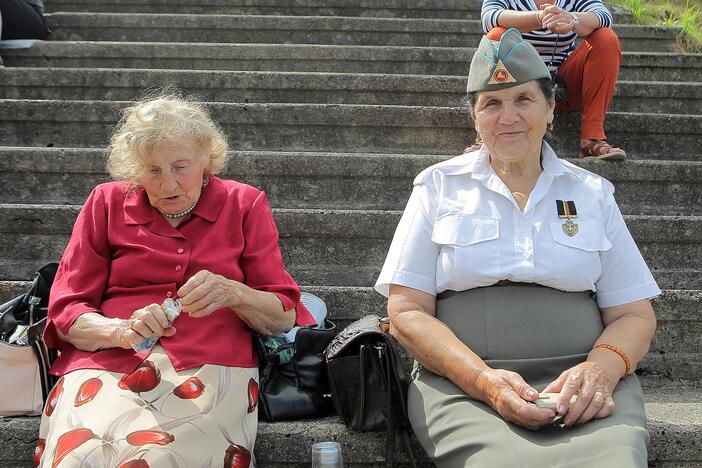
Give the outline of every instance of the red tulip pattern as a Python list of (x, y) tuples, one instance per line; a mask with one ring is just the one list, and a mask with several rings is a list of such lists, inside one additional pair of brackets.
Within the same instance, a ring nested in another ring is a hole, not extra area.
[(103, 382), (98, 378), (90, 378), (83, 383), (80, 387), (76, 395), (74, 403), (75, 407), (79, 407), (93, 400), (96, 395), (103, 385)]
[(50, 417), (54, 410), (63, 391), (63, 384), (65, 378), (61, 377), (56, 384), (49, 394), (46, 404), (45, 411), (46, 416)]
[(43, 454), (45, 447), (45, 443), (46, 445), (45, 439), (38, 439), (37, 445), (34, 452), (33, 459), (35, 468), (39, 466), (40, 464), (41, 458)]
[(166, 432), (153, 430), (139, 430), (131, 433), (125, 438), (130, 445), (137, 446), (141, 446), (149, 444), (154, 444), (164, 446), (173, 442), (176, 438), (171, 434)]
[(87, 441), (95, 437), (95, 434), (90, 429), (80, 428), (65, 433), (59, 437), (54, 454), (52, 468), (56, 468), (63, 459), (72, 451)]
[(224, 463), (223, 468), (248, 468), (251, 461), (251, 454), (245, 447), (235, 444), (231, 444), (227, 449), (225, 453)]
[(178, 386), (173, 390), (174, 395), (182, 399), (194, 399), (199, 397), (203, 393), (205, 386), (199, 378), (195, 376), (189, 378), (184, 382)]
[(118, 383), (119, 388), (126, 390), (130, 390), (136, 393), (147, 392), (154, 389), (161, 381), (160, 371), (151, 361), (145, 360), (133, 373), (124, 375)]
[(258, 399), (258, 384), (255, 379), (251, 378), (248, 383), (248, 404), (249, 402), (247, 413), (251, 413), (256, 410)]
[(138, 460), (132, 460), (124, 463), (119, 466), (119, 468), (150, 468), (150, 466), (146, 460), (140, 459)]

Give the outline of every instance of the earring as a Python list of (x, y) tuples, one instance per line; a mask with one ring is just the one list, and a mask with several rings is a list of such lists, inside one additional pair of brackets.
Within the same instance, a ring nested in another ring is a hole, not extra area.
[(554, 125), (552, 120), (551, 122), (549, 122), (547, 126), (547, 130), (550, 132), (553, 132), (554, 130)]
[(202, 187), (205, 187), (209, 182), (209, 178), (207, 174), (203, 174), (202, 185)]

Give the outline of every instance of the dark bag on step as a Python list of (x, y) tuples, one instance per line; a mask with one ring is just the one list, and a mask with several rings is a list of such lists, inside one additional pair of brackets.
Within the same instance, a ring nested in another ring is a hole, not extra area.
[(343, 422), (351, 429), (358, 432), (386, 431), (385, 463), (390, 465), (394, 464), (395, 442), (395, 435), (399, 432), (413, 466), (415, 462), (409, 440), (410, 425), (407, 413), (407, 393), (409, 378), (400, 360), (399, 345), (387, 331), (390, 320), (373, 315), (369, 315), (351, 324), (337, 335), (327, 349), (326, 354), (332, 397), (336, 409)]
[(323, 328), (303, 327), (298, 331), (294, 342), (282, 344), (274, 348), (269, 345), (270, 341), (258, 334), (255, 339), (260, 360), (259, 379), (259, 418), (265, 421), (275, 421), (313, 417), (327, 415), (333, 411), (324, 356), (325, 350), (335, 334), (336, 325), (332, 322), (326, 319)]
[(50, 375), (48, 371), (56, 357), (56, 351), (48, 349), (44, 341), (44, 333), (50, 290), (58, 267), (58, 263), (49, 263), (39, 269), (29, 290), (0, 306), (0, 374), (3, 378), (3, 396), (0, 400), (0, 416), (27, 415), (36, 415), (41, 413), (42, 406), (55, 382), (56, 377)]

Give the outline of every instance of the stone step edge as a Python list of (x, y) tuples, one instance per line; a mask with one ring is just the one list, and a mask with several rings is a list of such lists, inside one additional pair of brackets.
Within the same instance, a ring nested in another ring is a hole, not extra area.
[[(453, 155), (436, 155), (381, 153), (266, 151), (243, 151), (235, 150), (230, 152), (230, 161), (238, 163), (222, 173), (226, 175), (323, 176), (390, 178), (413, 178), (426, 167), (450, 159)], [(80, 173), (106, 175), (105, 161), (106, 148), (92, 148), (0, 146), (0, 171), (24, 173)], [(702, 181), (702, 161), (658, 160), (631, 159), (623, 162), (604, 161), (569, 157), (562, 159), (591, 171), (606, 172), (604, 176), (616, 181), (646, 181), (697, 182)], [(35, 164), (33, 157), (52, 158), (49, 166)], [(684, 181), (670, 179), (682, 170), (687, 170)], [(27, 155), (26, 164), (17, 164), (17, 160), (11, 156)], [(72, 158), (82, 158), (80, 165)], [(248, 162), (253, 167), (245, 167)]]
[[(305, 127), (319, 125), (323, 126), (346, 127), (350, 124), (379, 127), (398, 128), (416, 127), (421, 128), (458, 127), (457, 120), (461, 118), (463, 129), (468, 118), (465, 108), (458, 107), (418, 106), (316, 103), (245, 103), (201, 102), (211, 109), (246, 109), (247, 113), (241, 113), (240, 120), (226, 120), (219, 118), (220, 123), (281, 125)], [(76, 117), (55, 121), (64, 124), (87, 121), (92, 123), (103, 122), (116, 123), (118, 110), (134, 103), (134, 101), (118, 100), (96, 100), (14, 99), (0, 99), (0, 105), (12, 106), (22, 110), (23, 115), (8, 118), (3, 120), (22, 122), (43, 117), (25, 108), (36, 109), (45, 114), (50, 113), (50, 108), (73, 106), (78, 108), (108, 106), (113, 113), (106, 112), (98, 115), (77, 113)], [(666, 122), (666, 136), (679, 134), (693, 135), (702, 130), (702, 115), (692, 114), (652, 114), (637, 112), (608, 112), (610, 131), (623, 131), (623, 121), (628, 119), (638, 122)], [(316, 111), (321, 114), (335, 113), (348, 113), (352, 120), (330, 122), (327, 115), (310, 115)], [(567, 125), (578, 126), (580, 122), (576, 114), (565, 114), (561, 120)], [(290, 112), (302, 112), (310, 118), (304, 121), (285, 120)], [(388, 113), (394, 113), (395, 123), (387, 124)], [(615, 130), (613, 122), (616, 118), (620, 125)]]
[[(383, 33), (437, 33), (441, 34), (462, 33), (482, 35), (481, 19), (413, 18), (390, 18), (355, 16), (301, 15), (250, 15), (213, 13), (215, 14), (181, 13), (132, 13), (110, 12), (55, 12), (44, 14), (52, 27), (52, 20), (67, 22), (74, 19), (74, 25), (86, 24), (90, 27), (109, 26), (115, 28), (115, 24), (126, 29), (158, 26), (158, 22), (186, 22), (188, 26), (193, 25), (197, 19), (207, 23), (219, 20), (233, 22), (239, 20), (238, 29), (257, 29), (257, 22), (267, 24), (270, 29), (294, 30), (300, 27), (307, 27), (310, 23), (321, 24), (328, 28), (345, 25), (341, 31), (362, 32), (377, 31)], [(682, 31), (681, 26), (624, 24), (615, 23), (614, 28), (630, 33), (634, 32), (649, 33), (654, 32), (674, 37)], [(475, 31), (460, 30), (461, 26), (474, 26), (478, 26)], [(411, 29), (392, 29), (393, 26), (405, 26), (412, 25)], [(119, 24), (122, 19), (128, 20), (123, 24)], [(349, 24), (355, 24), (354, 28), (348, 28)], [(366, 30), (357, 26), (366, 26)], [(435, 28), (441, 26), (441, 31)]]
[[(365, 304), (370, 303), (369, 298), (381, 304), (385, 304), (385, 299), (370, 286), (340, 286), (300, 285), (301, 290), (320, 296), (327, 296), (327, 304), (332, 304), (338, 300), (342, 300), (350, 296), (362, 301), (365, 297)], [(687, 304), (696, 304), (702, 297), (702, 290), (688, 289), (662, 289), (662, 295), (653, 301), (654, 309), (661, 309), (656, 306), (656, 302), (668, 302), (672, 304), (682, 303)], [(663, 315), (657, 310), (657, 319), (661, 322), (695, 322), (702, 321), (702, 308), (687, 307), (684, 312), (673, 309), (673, 305), (667, 305)], [(3, 303), (28, 289), (32, 281), (27, 280), (0, 280), (0, 303)], [(333, 309), (328, 317), (332, 320), (356, 320), (355, 314), (343, 314), (340, 309)], [(383, 308), (374, 312), (379, 315), (385, 315), (385, 309)]]
[[(296, 85), (313, 87), (308, 80), (317, 78), (326, 80), (324, 90), (357, 91), (375, 91), (432, 92), (444, 94), (464, 94), (466, 77), (453, 75), (428, 75), (405, 73), (352, 73), (317, 71), (239, 70), (178, 70), (162, 68), (119, 68), (101, 67), (84, 69), (69, 67), (20, 67), (0, 67), (0, 76), (27, 74), (35, 76), (44, 74), (93, 75), (105, 75), (106, 80), (112, 78), (116, 84), (124, 85), (124, 74), (137, 79), (141, 75), (151, 75), (155, 77), (162, 75), (179, 75), (183, 77), (196, 77), (204, 75), (212, 75), (222, 77), (240, 77), (286, 79), (297, 78), (301, 80)], [(672, 81), (617, 80), (617, 86), (637, 91), (641, 86), (660, 87), (662, 91), (674, 88), (688, 92), (702, 88), (702, 83), (693, 81), (686, 82)], [(8, 86), (24, 86), (66, 87), (79, 85), (52, 82), (46, 83), (43, 77), (30, 84), (24, 82), (4, 85)], [(288, 89), (288, 84), (284, 87), (273, 87), (268, 83), (261, 87), (260, 80), (254, 80), (251, 89)], [(235, 89), (240, 82), (218, 83), (216, 88)], [(411, 89), (397, 88), (397, 82), (406, 82), (415, 86)], [(457, 86), (457, 90), (436, 88), (437, 82), (441, 85)], [(79, 83), (80, 86), (91, 85), (95, 87), (108, 86), (103, 83)], [(426, 90), (416, 86), (417, 84), (426, 86)], [(344, 77), (349, 81), (343, 82)]]
[[(300, 216), (372, 216), (376, 218), (385, 216), (390, 217), (398, 217), (402, 214), (403, 210), (369, 209), (311, 208), (291, 208), (280, 207), (271, 209), (274, 214), (293, 217)], [(627, 220), (646, 222), (658, 222), (671, 224), (677, 222), (698, 224), (702, 223), (702, 215), (684, 215), (634, 214), (627, 214), (623, 216)], [(0, 210), (67, 210), (77, 213), (83, 205), (80, 204), (58, 204), (36, 203), (0, 203)], [(699, 234), (688, 233), (689, 238), (693, 238)], [(15, 232), (10, 230), (1, 232)]]
[[(390, 240), (402, 213), (400, 210), (305, 208), (272, 208), (277, 222), (281, 238), (347, 239), (375, 239), (385, 241)], [(64, 236), (69, 234), (74, 220), (82, 205), (68, 204), (46, 204), (0, 203), (0, 214), (3, 220), (14, 222), (1, 227), (2, 236), (42, 235), (55, 236)], [(659, 215), (624, 215), (625, 220), (635, 236), (639, 244), (654, 244), (662, 246), (699, 245), (702, 241), (702, 215), (673, 216)], [(42, 214), (50, 214), (46, 222), (38, 222)], [(661, 238), (660, 231), (665, 225), (668, 235)]]
[[(323, 440), (336, 440), (342, 443), (345, 463), (382, 463), (384, 433), (356, 433), (347, 429), (335, 415), (323, 418), (271, 423), (259, 422), (255, 455), (260, 465), (287, 463), (291, 466), (298, 463), (309, 463), (309, 448), (313, 442)], [(702, 391), (698, 388), (681, 390), (675, 389), (678, 397), (674, 399), (663, 397), (667, 392), (659, 390), (650, 392), (644, 387), (644, 397), (651, 443), (649, 450), (649, 461), (664, 461), (697, 462), (702, 461), (702, 449), (697, 442), (702, 426)], [(40, 417), (19, 417), (0, 420), (2, 446), (19, 445), (17, 441), (30, 450), (18, 452), (7, 448), (0, 452), (0, 461), (9, 454), (16, 460), (29, 460), (39, 429)], [(413, 437), (413, 446), (421, 464), (430, 462)], [(406, 455), (401, 449), (398, 453), (398, 459), (406, 462)]]
[[(139, 46), (150, 48), (158, 47), (173, 48), (180, 50), (184, 47), (192, 47), (197, 48), (202, 47), (211, 48), (215, 47), (252, 48), (270, 49), (275, 51), (305, 49), (311, 50), (330, 51), (368, 52), (377, 51), (394, 52), (399, 50), (421, 52), (428, 55), (462, 53), (469, 58), (475, 51), (475, 47), (443, 47), (421, 46), (384, 46), (360, 45), (293, 44), (259, 43), (234, 43), (174, 42), (109, 41), (50, 41), (34, 40), (33, 47), (26, 49), (3, 49), (3, 53), (10, 55), (20, 55), (25, 52), (31, 51), (45, 45), (52, 49), (58, 49), (62, 46), (79, 46), (83, 45), (97, 47), (104, 47), (119, 46), (132, 51)], [(702, 60), (702, 53), (650, 52), (622, 51), (622, 57), (638, 57), (667, 58), (688, 57), (695, 60)], [(51, 58), (50, 54), (45, 58)]]

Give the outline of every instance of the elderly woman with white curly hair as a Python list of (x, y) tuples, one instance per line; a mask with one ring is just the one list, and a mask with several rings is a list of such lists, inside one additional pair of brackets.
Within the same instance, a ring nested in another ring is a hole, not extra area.
[[(99, 185), (91, 193), (78, 216), (52, 288), (46, 333), (48, 343), (61, 350), (51, 372), (62, 376), (50, 394), (43, 414), (35, 460), (38, 466), (202, 467), (219, 466), (253, 467), (252, 455), (257, 426), (258, 370), (252, 338), (254, 332), (273, 335), (314, 321), (300, 302), (300, 289), (284, 268), (278, 244), (278, 234), (265, 193), (253, 187), (215, 176), (225, 164), (227, 144), (223, 133), (199, 105), (171, 96), (163, 96), (128, 107), (111, 140), (108, 169), (116, 181)], [(178, 298), (183, 312), (174, 319), (163, 306)], [(149, 339), (159, 338), (154, 346), (142, 346)]]

